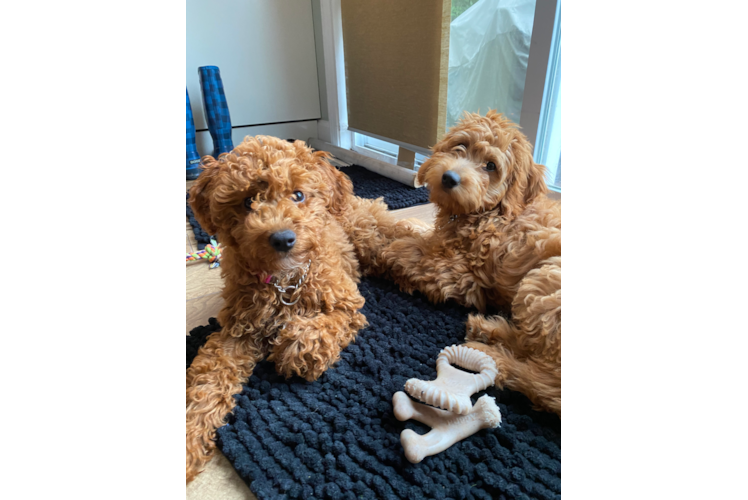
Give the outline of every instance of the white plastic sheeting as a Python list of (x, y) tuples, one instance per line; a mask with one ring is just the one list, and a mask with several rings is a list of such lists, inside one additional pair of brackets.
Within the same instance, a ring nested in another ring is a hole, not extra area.
[(535, 8), (535, 0), (480, 0), (452, 22), (450, 26), (449, 71), (447, 110), (447, 129), (458, 121), (465, 111), (486, 113), (490, 109), (495, 109), (519, 124)]

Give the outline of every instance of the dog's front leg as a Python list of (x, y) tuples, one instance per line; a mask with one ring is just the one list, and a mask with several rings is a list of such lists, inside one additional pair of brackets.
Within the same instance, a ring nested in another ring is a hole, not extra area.
[(438, 303), (453, 299), (461, 303), (483, 310), (485, 306), (484, 294), (473, 277), (470, 263), (464, 254), (451, 251), (440, 244), (437, 236), (416, 234), (393, 241), (382, 253), (382, 258), (388, 270), (388, 274), (402, 290), (408, 293), (421, 292), (433, 303)]
[(188, 484), (201, 471), (213, 455), (216, 430), (224, 424), (224, 419), (233, 409), (235, 404), (233, 396), (241, 391), (242, 384), (248, 379), (254, 367), (262, 358), (262, 353), (250, 338), (233, 337), (224, 329), (211, 335), (206, 343), (200, 350), (187, 371), (186, 385), (186, 479)]
[(286, 325), (278, 335), (278, 342), (267, 359), (275, 362), (277, 372), (286, 377), (297, 375), (309, 381), (316, 380), (331, 366), (339, 360), (341, 350), (347, 346), (355, 337), (356, 333), (367, 324), (364, 316), (356, 310), (335, 309), (331, 312), (323, 313), (311, 318), (297, 318), (290, 324)]

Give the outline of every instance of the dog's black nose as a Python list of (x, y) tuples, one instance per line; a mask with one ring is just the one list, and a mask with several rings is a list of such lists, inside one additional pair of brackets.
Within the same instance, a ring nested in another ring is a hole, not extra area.
[(456, 172), (449, 170), (444, 173), (442, 177), (442, 184), (445, 188), (450, 189), (454, 188), (456, 186), (460, 183), (460, 176)]
[(271, 245), (276, 251), (280, 252), (284, 252), (288, 251), (292, 249), (296, 241), (296, 236), (294, 232), (290, 230), (285, 230), (271, 234), (269, 240)]

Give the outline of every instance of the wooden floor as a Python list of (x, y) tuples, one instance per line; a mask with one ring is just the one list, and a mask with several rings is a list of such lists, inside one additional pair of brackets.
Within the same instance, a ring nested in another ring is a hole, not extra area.
[[(186, 265), (186, 334), (195, 327), (207, 324), (210, 317), (216, 317), (223, 304), (220, 294), (223, 284), (219, 267), (211, 270), (205, 261)], [(227, 458), (217, 451), (217, 455), (209, 464), (205, 471), (187, 486), (187, 500), (229, 500), (252, 499), (256, 498), (235, 471)], [(433, 225), (435, 205), (428, 204), (392, 211), (393, 216), (398, 220), (412, 217)], [(191, 253), (197, 251), (197, 243), (188, 220), (186, 226), (186, 252)], [(187, 181), (188, 190), (194, 181)]]

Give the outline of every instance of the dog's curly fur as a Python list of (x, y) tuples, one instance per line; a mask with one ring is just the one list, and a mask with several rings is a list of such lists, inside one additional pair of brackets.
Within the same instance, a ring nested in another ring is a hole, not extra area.
[[(190, 191), (190, 203), (200, 224), (211, 234), (217, 234), (223, 247), (221, 265), (225, 286), (223, 293), (225, 304), (218, 317), (223, 330), (212, 334), (187, 371), (186, 407), (187, 437), (187, 482), (191, 481), (212, 457), (215, 433), (234, 406), (233, 396), (237, 394), (257, 363), (264, 358), (274, 361), (278, 372), (287, 377), (298, 375), (310, 381), (314, 380), (339, 359), (340, 352), (367, 323), (360, 311), (365, 302), (357, 287), (360, 275), (359, 263), (368, 274), (382, 273), (377, 254), (399, 234), (406, 234), (409, 225), (396, 223), (381, 200), (366, 200), (355, 197), (350, 180), (326, 161), (328, 153), (314, 152), (301, 141), (291, 143), (268, 135), (247, 138), (229, 154), (202, 158), (204, 169)], [(304, 284), (291, 299), (299, 301), (291, 306), (282, 304), (273, 285), (264, 281), (272, 274), (284, 285), (296, 283), (300, 276), (300, 269), (310, 260), (310, 267)], [(270, 233), (290, 229), (296, 233), (296, 243), (290, 251), (278, 253), (269, 242)], [(305, 199), (299, 202), (295, 191), (303, 192)]]
[[(382, 252), (382, 258), (393, 279), (407, 292), (418, 290), (435, 302), (452, 299), (485, 313), (489, 307), (511, 308), (511, 322), (499, 316), (470, 315), (467, 327), (467, 345), (490, 354), (498, 364), (499, 372), (496, 383), (524, 393), (540, 408), (561, 414), (561, 204), (546, 197), (545, 167), (533, 162), (532, 146), (514, 124), (500, 114), (491, 111), (485, 116), (468, 113), (433, 149), (433, 155), (420, 168), (416, 180), (430, 189), (430, 198), (437, 206), (435, 230), (423, 233), (415, 232), (394, 242)], [(459, 184), (450, 188), (441, 183), (446, 171), (459, 175)]]

